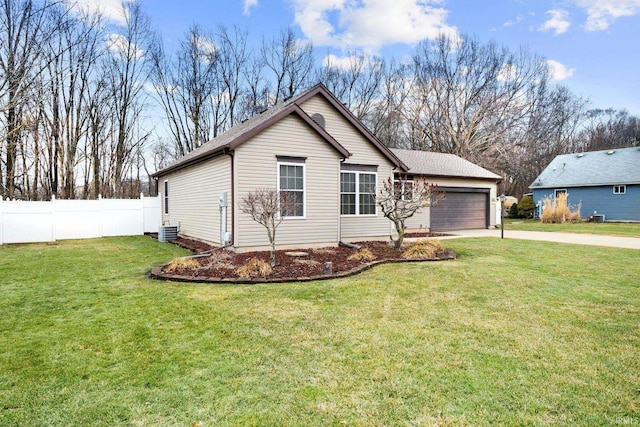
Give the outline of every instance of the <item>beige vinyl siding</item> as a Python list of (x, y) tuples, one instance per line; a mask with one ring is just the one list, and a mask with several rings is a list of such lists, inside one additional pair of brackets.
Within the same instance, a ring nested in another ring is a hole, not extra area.
[[(329, 103), (323, 97), (318, 95), (306, 101), (302, 106), (303, 110), (310, 115), (317, 113), (324, 115), (326, 131), (331, 135), (353, 155), (344, 161), (350, 164), (377, 165), (377, 189), (382, 188), (384, 181), (393, 175), (393, 166), (385, 156), (374, 146), (345, 118)], [(391, 230), (391, 222), (385, 218), (377, 206), (377, 216), (341, 216), (341, 239), (353, 241), (359, 239), (387, 237)]]
[(228, 196), (227, 219), (227, 230), (231, 232), (231, 165), (230, 156), (222, 155), (212, 159), (158, 178), (160, 188), (164, 193), (164, 181), (169, 180), (169, 213), (164, 215), (164, 204), (163, 207), (163, 225), (180, 225), (180, 235), (187, 236), (214, 243), (220, 243), (220, 214), (218, 206), (218, 200), (221, 192), (226, 191)]
[[(490, 200), (490, 215), (489, 213), (490, 226), (495, 226), (496, 222), (496, 205), (494, 201), (497, 197), (497, 185), (495, 181), (485, 180), (469, 180), (462, 178), (436, 178), (432, 179), (426, 176), (427, 183), (434, 184), (443, 187), (478, 188), (489, 188), (490, 192), (489, 196)], [(425, 228), (430, 228), (430, 207), (422, 209), (411, 218), (406, 221), (407, 229), (413, 230), (418, 229), (421, 225)], [(416, 180), (420, 179), (416, 176)]]
[(430, 227), (430, 211), (429, 207), (424, 207), (418, 211), (410, 218), (405, 221), (405, 225), (408, 230), (420, 230), (425, 231), (425, 229), (428, 231)]
[(235, 154), (235, 181), (237, 196), (235, 214), (237, 219), (236, 238), (234, 244), (239, 251), (268, 247), (269, 243), (265, 228), (240, 211), (241, 199), (250, 192), (259, 189), (277, 189), (277, 156), (305, 157), (305, 218), (287, 218), (281, 223), (276, 232), (276, 244), (281, 248), (337, 245), (338, 239), (339, 203), (339, 166), (341, 157), (339, 153), (297, 116), (289, 115), (238, 147)]

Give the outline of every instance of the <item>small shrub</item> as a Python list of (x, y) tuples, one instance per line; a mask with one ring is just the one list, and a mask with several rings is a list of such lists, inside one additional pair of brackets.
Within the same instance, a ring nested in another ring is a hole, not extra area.
[(239, 277), (243, 278), (262, 277), (266, 277), (272, 273), (273, 271), (270, 265), (266, 262), (262, 260), (256, 258), (252, 258), (246, 263), (242, 267), (237, 268), (236, 272)]
[(366, 262), (370, 262), (374, 260), (375, 260), (375, 256), (373, 254), (369, 249), (365, 248), (362, 249), (349, 256), (347, 259), (351, 261)]
[(174, 273), (176, 272), (181, 273), (187, 271), (193, 270), (199, 268), (201, 265), (196, 259), (188, 257), (177, 258), (172, 260), (165, 268), (165, 272), (170, 273)]
[(533, 218), (533, 214), (535, 209), (535, 205), (532, 196), (528, 195), (527, 196), (523, 196), (518, 205), (518, 214), (520, 218)]
[(411, 243), (403, 253), (402, 257), (406, 259), (417, 259), (434, 258), (438, 252), (446, 250), (439, 240), (431, 239), (425, 239), (423, 240), (419, 240)]
[(519, 218), (519, 212), (518, 205), (517, 203), (513, 203), (510, 208), (509, 211), (508, 217), (513, 219), (514, 218)]

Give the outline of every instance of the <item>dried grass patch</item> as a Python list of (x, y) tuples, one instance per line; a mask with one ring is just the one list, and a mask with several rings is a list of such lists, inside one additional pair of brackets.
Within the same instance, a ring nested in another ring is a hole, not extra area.
[(266, 262), (260, 259), (256, 258), (252, 258), (246, 263), (237, 269), (236, 272), (240, 278), (246, 279), (256, 277), (266, 277), (270, 275), (273, 271), (270, 265)]
[(194, 270), (200, 268), (201, 264), (197, 261), (199, 260), (189, 257), (174, 258), (165, 268), (165, 272), (170, 273), (179, 273), (187, 271)]
[(567, 204), (568, 193), (560, 193), (555, 198), (547, 197), (543, 199), (543, 208), (541, 216), (541, 222), (546, 223), (561, 224), (567, 222), (575, 223), (581, 221), (581, 215), (580, 211), (581, 207), (581, 203), (574, 206)]
[(439, 240), (431, 239), (423, 239), (425, 240), (420, 240), (410, 243), (404, 251), (402, 257), (406, 259), (416, 259), (435, 258), (438, 252), (446, 251), (444, 247)]
[(370, 262), (376, 259), (376, 258), (370, 250), (366, 248), (364, 248), (347, 257), (347, 260), (351, 261), (366, 262)]

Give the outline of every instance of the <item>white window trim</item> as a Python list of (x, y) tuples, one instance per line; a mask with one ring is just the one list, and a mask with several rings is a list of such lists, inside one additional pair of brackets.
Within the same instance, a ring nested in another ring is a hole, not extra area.
[(554, 198), (557, 198), (560, 191), (560, 194), (565, 193), (563, 194), (568, 194), (567, 190), (565, 189), (555, 189), (554, 192)]
[[(342, 170), (340, 174), (345, 173), (355, 174), (355, 189), (356, 187), (355, 196), (355, 200), (356, 214), (342, 214), (339, 216), (348, 218), (351, 217), (376, 217), (378, 214), (377, 204), (374, 205), (375, 213), (373, 214), (360, 214), (360, 205), (359, 201), (360, 191), (360, 174), (365, 174), (374, 175), (375, 188), (374, 189), (374, 196), (377, 195), (378, 187), (378, 176), (377, 172), (368, 171), (348, 170)], [(341, 190), (339, 194), (344, 194)], [(341, 210), (341, 202), (340, 205), (340, 212)]]
[[(618, 195), (622, 195), (626, 194), (626, 185), (614, 185), (613, 188), (613, 194)], [(616, 189), (619, 189), (623, 191), (616, 191)]]
[(396, 184), (401, 184), (401, 188), (400, 191), (402, 199), (404, 202), (405, 194), (405, 189), (404, 187), (406, 183), (410, 183), (411, 185), (411, 189), (412, 197), (415, 187), (415, 185), (414, 180), (394, 180), (394, 190), (396, 186)]
[[(290, 190), (281, 190), (280, 185), (280, 165), (289, 166), (301, 166), (303, 173), (303, 215), (301, 216), (285, 216), (284, 219), (287, 220), (297, 220), (306, 219), (307, 209), (307, 203), (306, 198), (307, 194), (306, 183), (306, 164), (302, 162), (295, 162), (277, 161), (277, 189), (279, 193), (282, 191), (292, 191)], [(295, 191), (300, 191), (298, 190), (292, 190)]]
[(163, 213), (166, 215), (170, 214), (169, 213), (169, 207), (168, 203), (169, 199), (168, 191), (169, 187), (169, 182), (168, 180), (164, 180), (163, 191)]

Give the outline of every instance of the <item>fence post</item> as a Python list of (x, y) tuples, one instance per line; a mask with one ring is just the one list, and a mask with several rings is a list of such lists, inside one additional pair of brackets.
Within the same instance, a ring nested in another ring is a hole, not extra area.
[(56, 196), (52, 194), (50, 203), (51, 209), (50, 216), (51, 214), (51, 241), (54, 242), (57, 240), (57, 235), (56, 231), (57, 227), (57, 217), (55, 207)]
[(99, 193), (96, 201), (98, 205), (99, 230), (99, 234), (100, 238), (104, 237), (104, 211), (103, 207), (104, 205), (102, 202), (102, 197)]
[(3, 209), (3, 198), (0, 194), (0, 245), (3, 245), (4, 241), (3, 240), (4, 218)]

